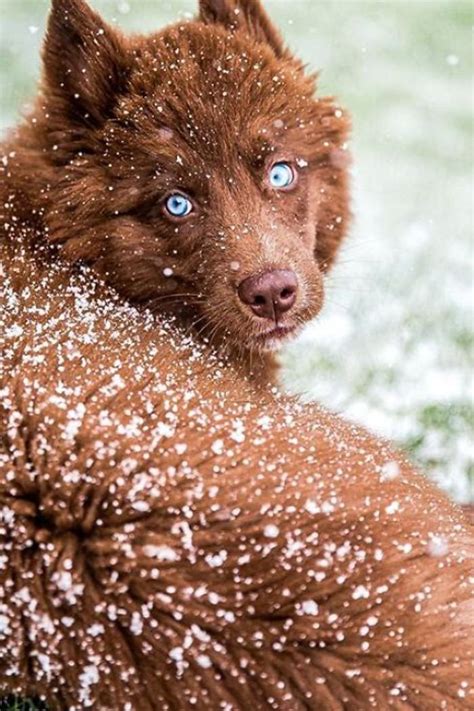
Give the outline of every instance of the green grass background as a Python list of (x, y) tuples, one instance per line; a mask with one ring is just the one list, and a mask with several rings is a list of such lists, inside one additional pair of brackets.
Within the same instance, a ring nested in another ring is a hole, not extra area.
[[(472, 104), (471, 3), (457, 0), (392, 0), (387, 2), (350, 0), (267, 0), (266, 5), (291, 45), (314, 68), (321, 69), (320, 92), (336, 94), (353, 115), (354, 193), (355, 222), (338, 266), (329, 280), (327, 306), (323, 314), (283, 356), (286, 384), (407, 447), (416, 461), (455, 498), (464, 502), (473, 498), (472, 323)], [(0, 129), (13, 124), (34, 90), (39, 71), (39, 51), (49, 2), (45, 0), (0, 0), (1, 20), (0, 53)], [(93, 0), (93, 5), (126, 29), (148, 31), (195, 11), (195, 0)]]

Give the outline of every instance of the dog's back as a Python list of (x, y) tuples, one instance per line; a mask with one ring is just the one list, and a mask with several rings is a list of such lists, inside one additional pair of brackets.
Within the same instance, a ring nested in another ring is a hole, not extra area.
[(43, 270), (25, 254), (15, 255), (3, 246), (1, 299), (2, 373), (0, 496), (2, 517), (1, 616), (1, 691), (45, 695), (52, 708), (143, 709), (261, 709), (467, 708), (472, 665), (472, 536), (459, 510), (385, 446), (362, 431), (318, 409), (252, 392), (251, 387), (167, 325), (158, 325), (122, 305), (83, 278), (49, 267)]

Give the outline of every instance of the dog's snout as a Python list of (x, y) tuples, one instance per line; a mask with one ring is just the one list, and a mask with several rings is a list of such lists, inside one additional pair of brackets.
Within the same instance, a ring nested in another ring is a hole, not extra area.
[(262, 318), (277, 320), (294, 306), (297, 297), (298, 281), (295, 272), (288, 270), (274, 270), (245, 279), (238, 287), (238, 293), (241, 301), (251, 309), (254, 314)]

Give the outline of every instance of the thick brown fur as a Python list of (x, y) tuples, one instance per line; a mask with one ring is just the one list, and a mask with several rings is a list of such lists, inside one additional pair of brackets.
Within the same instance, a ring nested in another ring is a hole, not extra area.
[[(340, 162), (347, 122), (327, 100), (313, 101), (312, 88), (257, 2), (202, 1), (201, 21), (168, 29), (159, 35), (128, 40), (111, 30), (80, 0), (54, 0), (46, 47), (44, 87), (35, 111), (5, 147), (0, 193), (5, 231), (0, 244), (0, 694), (40, 695), (56, 710), (157, 711), (277, 709), (281, 711), (359, 709), (472, 709), (473, 617), (473, 535), (463, 513), (385, 443), (315, 406), (299, 405), (241, 375), (237, 365), (183, 333), (182, 302), (173, 320), (128, 306), (93, 275), (97, 271), (123, 295), (161, 310), (162, 269), (170, 260), (183, 290), (200, 289), (192, 319), (205, 317), (221, 329), (217, 308), (230, 324), (222, 337), (239, 338), (246, 318), (236, 307), (224, 260), (238, 261), (245, 274), (291, 250), (290, 256), (317, 297), (302, 320), (321, 304), (322, 274), (334, 258), (347, 216), (344, 161)], [(239, 138), (250, 152), (260, 119), (265, 127), (282, 115), (286, 145), (309, 164), (295, 194), (271, 197), (251, 180), (248, 164), (234, 157)], [(188, 228), (170, 229), (155, 210), (170, 174), (190, 176), (190, 165), (198, 187), (219, 207)], [(238, 53), (259, 67), (251, 82), (232, 83), (233, 98), (224, 99), (227, 73), (216, 69)], [(206, 94), (205, 76), (223, 88), (215, 107)], [(239, 130), (230, 135), (220, 112), (231, 110)], [(55, 260), (50, 245), (57, 245), (74, 266)], [(277, 248), (261, 238), (270, 224)], [(177, 80), (191, 93), (170, 91)], [(155, 155), (162, 168), (154, 181)], [(245, 225), (256, 229), (238, 240)], [(209, 240), (221, 230), (223, 242)], [(240, 103), (257, 111), (241, 113)]]
[(54, 709), (138, 710), (255, 709), (468, 709), (472, 674), (473, 606), (473, 537), (461, 511), (381, 441), (314, 406), (302, 406), (260, 391), (171, 326), (145, 318), (93, 285), (89, 274), (77, 275), (2, 248), (1, 329), (2, 339), (0, 486), (0, 688), (3, 693), (41, 694)]

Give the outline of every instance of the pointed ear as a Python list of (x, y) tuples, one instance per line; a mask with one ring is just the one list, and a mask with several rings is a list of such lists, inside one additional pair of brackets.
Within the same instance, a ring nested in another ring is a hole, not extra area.
[(127, 71), (126, 53), (123, 38), (94, 12), (84, 0), (53, 0), (43, 51), (44, 73), (44, 88), (47, 98), (55, 105), (75, 120), (101, 123), (107, 117), (126, 81)]
[(200, 0), (200, 19), (208, 24), (215, 23), (223, 25), (231, 31), (243, 29), (258, 41), (267, 43), (279, 58), (288, 55), (281, 35), (268, 16), (259, 0)]

